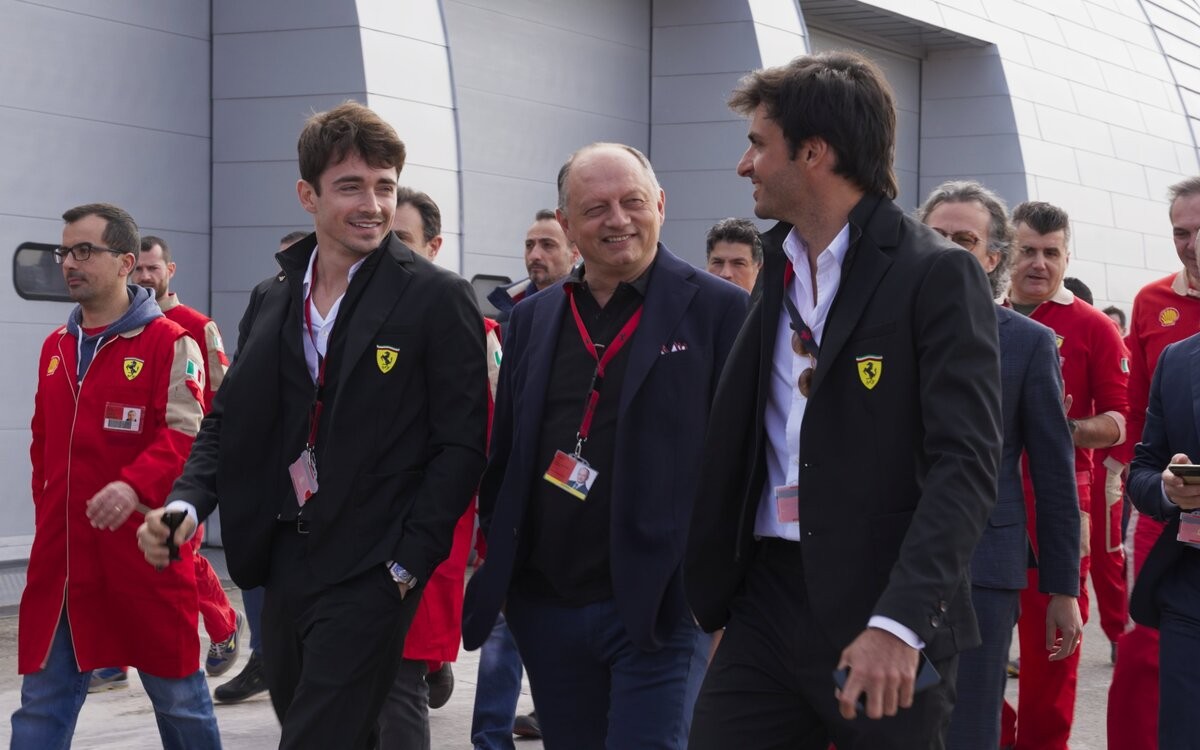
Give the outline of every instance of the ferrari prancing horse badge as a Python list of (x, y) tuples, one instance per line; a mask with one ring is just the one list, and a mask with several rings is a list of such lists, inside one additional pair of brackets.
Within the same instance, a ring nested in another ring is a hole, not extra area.
[(877, 385), (882, 374), (882, 356), (876, 355), (863, 355), (856, 358), (857, 367), (860, 380), (867, 389), (871, 390)]
[(396, 362), (399, 349), (395, 347), (381, 345), (377, 345), (376, 350), (376, 358), (377, 364), (381, 372), (386, 374), (393, 368)]

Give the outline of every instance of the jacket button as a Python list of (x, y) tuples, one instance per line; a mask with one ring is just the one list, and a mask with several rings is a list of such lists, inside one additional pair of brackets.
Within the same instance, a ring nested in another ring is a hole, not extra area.
[(946, 613), (948, 609), (948, 604), (944, 601), (939, 601), (938, 608), (941, 613)]
[(936, 628), (940, 627), (941, 623), (941, 619), (938, 615), (933, 615), (930, 619), (930, 623), (932, 627)]

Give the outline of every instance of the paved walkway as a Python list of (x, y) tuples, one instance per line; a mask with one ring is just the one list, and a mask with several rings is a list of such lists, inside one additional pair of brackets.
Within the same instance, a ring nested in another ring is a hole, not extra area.
[[(138, 680), (132, 678), (130, 688), (89, 696), (80, 715), (73, 749), (148, 750), (161, 747), (149, 702)], [(1081, 662), (1076, 720), (1071, 742), (1071, 750), (1103, 750), (1105, 746), (1105, 715), (1108, 684), (1112, 674), (1108, 645), (1094, 618), (1085, 631), (1085, 646)], [(479, 652), (462, 652), (455, 666), (456, 687), (448, 705), (431, 713), (432, 749), (437, 750), (470, 750), (469, 736)], [(266, 694), (240, 704), (216, 706), (216, 712), (226, 750), (261, 750), (276, 747), (280, 731)], [(20, 679), (16, 672), (16, 617), (0, 617), (0, 747), (7, 747), (10, 730), (8, 718), (20, 702)], [(542, 750), (541, 741), (517, 740), (517, 750)], [(212, 689), (240, 671), (245, 655), (227, 676), (208, 680)], [(522, 713), (531, 710), (532, 702), (526, 685), (518, 708)], [(1009, 698), (1015, 702), (1016, 680), (1009, 680)], [(235, 588), (229, 593), (240, 609), (240, 593)], [(202, 648), (209, 646), (202, 633)], [(213, 560), (220, 571), (223, 561)]]

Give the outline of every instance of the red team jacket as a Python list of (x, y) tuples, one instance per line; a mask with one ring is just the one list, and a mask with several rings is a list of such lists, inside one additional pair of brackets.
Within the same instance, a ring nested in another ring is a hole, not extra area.
[(135, 538), (143, 516), (135, 511), (118, 530), (93, 529), (86, 515), (86, 502), (110, 481), (123, 480), (134, 488), (142, 504), (159, 508), (181, 470), (201, 421), (203, 369), (199, 349), (179, 325), (158, 316), (145, 325), (103, 341), (80, 384), (76, 385), (77, 341), (64, 325), (48, 337), (42, 348), (32, 428), (32, 493), (35, 510), (35, 534), (19, 619), (19, 673), (28, 674), (43, 668), (61, 614), (66, 613), (80, 671), (124, 663), (161, 678), (178, 678), (197, 672), (199, 652), (197, 596), (190, 548), (180, 549), (184, 561), (159, 572), (146, 563)]

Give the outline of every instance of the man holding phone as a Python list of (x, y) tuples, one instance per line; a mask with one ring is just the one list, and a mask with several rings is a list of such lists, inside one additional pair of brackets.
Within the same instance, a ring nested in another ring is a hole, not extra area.
[(1158, 725), (1158, 746), (1165, 748), (1192, 747), (1195, 740), (1193, 714), (1200, 701), (1200, 683), (1195, 674), (1195, 656), (1200, 650), (1200, 524), (1200, 468), (1191, 464), (1200, 457), (1200, 432), (1194, 396), (1194, 367), (1200, 352), (1200, 334), (1165, 348), (1153, 378), (1141, 443), (1137, 445), (1126, 490), (1141, 513), (1167, 525), (1142, 565), (1132, 593), (1129, 612), (1138, 624), (1158, 629), (1160, 655)]

